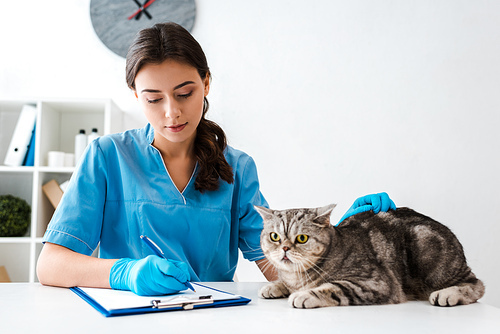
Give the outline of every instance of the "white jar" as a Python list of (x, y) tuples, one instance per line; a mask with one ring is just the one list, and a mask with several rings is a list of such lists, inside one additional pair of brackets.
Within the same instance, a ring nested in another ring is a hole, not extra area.
[(89, 144), (95, 139), (99, 137), (98, 130), (97, 128), (93, 128), (91, 134), (89, 134), (87, 140), (87, 144)]
[(75, 165), (77, 165), (82, 155), (86, 148), (87, 144), (87, 137), (84, 129), (81, 129), (79, 133), (75, 137)]

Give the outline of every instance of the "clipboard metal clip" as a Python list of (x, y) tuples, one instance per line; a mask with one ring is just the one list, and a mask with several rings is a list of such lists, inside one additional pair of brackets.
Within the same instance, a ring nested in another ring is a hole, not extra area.
[(152, 307), (157, 309), (174, 308), (181, 307), (185, 310), (189, 310), (193, 309), (195, 305), (199, 305), (212, 304), (214, 301), (211, 295), (206, 296), (201, 296), (193, 298), (194, 297), (178, 296), (164, 300), (151, 300)]

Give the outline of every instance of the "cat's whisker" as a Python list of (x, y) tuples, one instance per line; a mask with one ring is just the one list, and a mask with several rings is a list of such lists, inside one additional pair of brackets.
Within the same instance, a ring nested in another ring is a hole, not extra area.
[(313, 261), (309, 259), (305, 258), (304, 257), (304, 261), (309, 263), (310, 264), (310, 268), (313, 270), (324, 279), (328, 276), (328, 273), (320, 267)]
[(265, 272), (266, 272), (270, 269), (273, 269), (274, 267), (274, 265), (270, 262), (266, 262), (262, 267), (262, 271)]
[(308, 286), (311, 283), (313, 283), (313, 279), (311, 277), (303, 264), (301, 262), (302, 272), (302, 277), (305, 279), (301, 280), (304, 282), (303, 287), (304, 289), (307, 283)]
[[(298, 276), (296, 277), (306, 278), (308, 277), (304, 277), (303, 274), (308, 274), (303, 271), (304, 270), (299, 270), (299, 267), (303, 265), (300, 262), (298, 265), (294, 267), (295, 273)], [(301, 284), (301, 288), (299, 289), (303, 290), (307, 287), (306, 286), (307, 281), (304, 279), (300, 279), (299, 281)]]
[(319, 278), (316, 277), (314, 278), (311, 277), (310, 272), (311, 271), (315, 272), (319, 277), (321, 281), (324, 281), (328, 275), (325, 271), (318, 266), (312, 261), (304, 257), (305, 258), (301, 259), (309, 265), (309, 269), (306, 269), (305, 265), (303, 263), (302, 266), (304, 274), (304, 275), (310, 283), (312, 283)]

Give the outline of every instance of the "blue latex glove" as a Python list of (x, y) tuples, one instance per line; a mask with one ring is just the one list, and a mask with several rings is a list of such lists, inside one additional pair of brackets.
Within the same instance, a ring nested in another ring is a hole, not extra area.
[(170, 294), (187, 289), (184, 283), (190, 279), (190, 275), (186, 264), (179, 261), (164, 259), (155, 255), (151, 255), (140, 260), (124, 258), (118, 260), (112, 267), (110, 273), (110, 284), (111, 288), (119, 290), (129, 290), (141, 296)]
[(358, 213), (364, 212), (372, 210), (376, 214), (381, 211), (386, 212), (389, 210), (395, 210), (396, 208), (395, 204), (389, 197), (387, 193), (383, 192), (382, 193), (367, 195), (359, 198), (355, 200), (355, 201), (348, 211), (346, 212), (337, 225), (347, 218)]

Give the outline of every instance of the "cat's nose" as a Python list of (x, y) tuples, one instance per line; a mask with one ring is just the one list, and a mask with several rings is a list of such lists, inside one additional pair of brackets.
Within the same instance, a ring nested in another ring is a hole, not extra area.
[(285, 252), (289, 250), (290, 248), (286, 246), (284, 246), (283, 249)]

